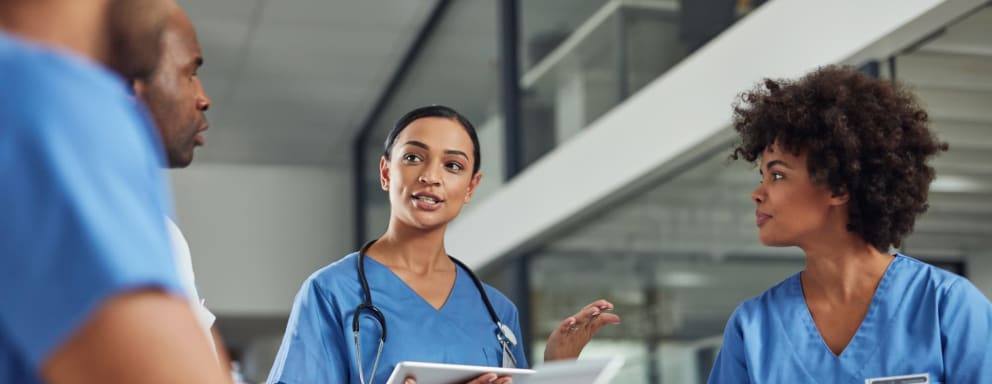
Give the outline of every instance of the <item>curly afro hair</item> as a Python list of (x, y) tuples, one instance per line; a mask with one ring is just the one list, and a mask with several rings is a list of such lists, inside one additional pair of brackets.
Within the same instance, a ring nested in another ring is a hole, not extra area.
[(740, 139), (733, 149), (731, 159), (743, 159), (755, 165), (765, 148), (773, 144), (796, 155), (806, 152), (808, 170), (814, 182), (826, 186), (835, 194), (850, 193), (848, 228), (884, 253), (890, 246), (899, 247), (904, 237), (912, 231), (916, 217), (927, 210), (928, 189), (935, 176), (935, 170), (927, 162), (933, 155), (948, 148), (947, 144), (938, 140), (928, 127), (928, 115), (920, 106), (914, 95), (899, 84), (869, 77), (849, 67), (828, 66), (817, 70), (797, 80), (767, 80), (742, 95), (734, 104), (733, 125)]

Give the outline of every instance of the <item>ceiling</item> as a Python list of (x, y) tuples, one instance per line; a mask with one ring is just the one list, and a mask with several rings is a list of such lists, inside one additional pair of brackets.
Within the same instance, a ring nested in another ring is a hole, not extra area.
[[(500, 85), (499, 12), (498, 2), (489, 0), (457, 0), (451, 2), (417, 58), (409, 68), (404, 80), (373, 123), (374, 131), (369, 142), (370, 152), (377, 159), (381, 142), (396, 119), (413, 108), (428, 104), (446, 104), (458, 110), (477, 126), (481, 126), (499, 112)], [(539, 1), (521, 1), (519, 9), (521, 64), (525, 66), (531, 61), (528, 48), (531, 41), (544, 35), (569, 32), (599, 8), (607, 0), (543, 0)]]
[[(214, 104), (208, 114), (211, 123), (207, 146), (197, 151), (197, 162), (315, 166), (347, 166), (350, 162), (353, 141), (418, 32), (423, 26), (438, 0), (178, 0), (195, 24), (206, 60), (201, 76)], [(371, 145), (376, 145), (395, 119), (413, 107), (436, 103), (452, 105), (479, 125), (498, 111), (499, 86), (498, 3), (490, 0), (452, 0), (435, 29), (407, 71), (403, 81), (372, 123), (375, 132)], [(520, 2), (522, 59), (529, 62), (528, 41), (540, 35), (573, 29), (606, 0), (546, 0)]]
[(196, 26), (206, 62), (200, 74), (213, 103), (209, 116), (208, 145), (198, 151), (198, 162), (209, 162), (319, 166), (346, 164), (349, 159), (352, 139), (398, 65), (403, 55), (435, 4), (437, 0), (357, 0), (178, 0)]

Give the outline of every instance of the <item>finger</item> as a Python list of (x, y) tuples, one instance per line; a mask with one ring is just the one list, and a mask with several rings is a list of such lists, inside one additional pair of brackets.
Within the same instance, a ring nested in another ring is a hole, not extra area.
[(592, 332), (590, 333), (595, 334), (599, 329), (608, 324), (618, 324), (621, 322), (619, 316), (612, 314), (608, 313), (604, 313), (593, 321), (592, 320), (587, 328)]
[(408, 377), (404, 380), (404, 384), (416, 384), (416, 380), (412, 377)]
[(603, 310), (596, 306), (592, 306), (584, 309), (579, 313), (574, 316), (577, 320), (577, 322), (586, 324), (585, 323), (589, 322), (602, 314)]
[(512, 384), (512, 377), (508, 376), (504, 376), (502, 377), (501, 377), (494, 382), (496, 384)]
[(480, 376), (465, 384), (487, 384), (491, 383), (499, 377), (494, 373), (486, 373)]
[(574, 316), (570, 316), (562, 321), (558, 328), (559, 331), (567, 333), (568, 332), (576, 325), (577, 321), (576, 317)]
[(589, 304), (582, 309), (582, 313), (583, 312), (588, 309), (593, 308), (597, 308), (601, 311), (611, 310), (614, 309), (614, 305), (610, 302), (604, 299), (600, 299)]
[(595, 319), (595, 323), (600, 326), (608, 324), (618, 324), (622, 321), (618, 315), (610, 313), (603, 313)]

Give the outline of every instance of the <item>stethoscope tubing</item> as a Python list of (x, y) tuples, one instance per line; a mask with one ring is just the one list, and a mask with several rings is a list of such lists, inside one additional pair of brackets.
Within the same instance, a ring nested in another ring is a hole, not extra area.
[[(359, 251), (357, 268), (363, 295), (363, 302), (357, 306), (352, 317), (352, 326), (356, 350), (360, 381), (365, 384), (363, 368), (361, 360), (361, 351), (359, 339), (359, 316), (362, 311), (370, 311), (380, 324), (382, 331), (378, 349), (369, 380), (369, 384), (374, 377), (375, 373), (387, 335), (386, 319), (384, 315), (372, 302), (370, 287), (366, 277), (364, 265), (366, 253), (376, 240), (372, 240), (366, 243)], [(449, 259), (468, 274), (479, 292), (481, 297), (492, 320), (497, 327), (497, 339), (507, 356), (509, 356), (514, 366), (517, 366), (516, 359), (510, 351), (509, 345), (517, 345), (515, 341), (508, 338), (504, 332), (509, 329), (501, 321), (491, 303), (480, 279), (464, 263), (449, 255)]]

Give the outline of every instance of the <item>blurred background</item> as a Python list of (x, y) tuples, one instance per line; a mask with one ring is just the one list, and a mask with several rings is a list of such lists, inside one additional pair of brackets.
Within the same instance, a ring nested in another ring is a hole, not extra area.
[(448, 230), (447, 248), (518, 305), (531, 363), (541, 359), (544, 339), (561, 320), (595, 298), (611, 299), (624, 324), (605, 328), (584, 351), (583, 357), (621, 354), (627, 359), (617, 383), (704, 383), (721, 341), (723, 326), (737, 304), (804, 268), (800, 250), (767, 248), (758, 243), (750, 194), (760, 178), (750, 165), (729, 162), (731, 103), (763, 78), (795, 77), (825, 64), (850, 64), (873, 76), (908, 83), (923, 101), (939, 135), (952, 148), (936, 159), (938, 178), (932, 186), (930, 206), (901, 251), (968, 277), (988, 296), (992, 294), (992, 38), (992, 5), (982, 0), (819, 1), (777, 0), (179, 0), (197, 27), (206, 62), (201, 76), (213, 101), (207, 142), (190, 168), (171, 172), (178, 219), (190, 245), (200, 292), (248, 382), (264, 382), (278, 347), (294, 295), (308, 275), (382, 233), (388, 218), (388, 200), (378, 186), (377, 165), (386, 133), (402, 114), (418, 105), (446, 104), (464, 113), (479, 128), (484, 179), (476, 198)]

